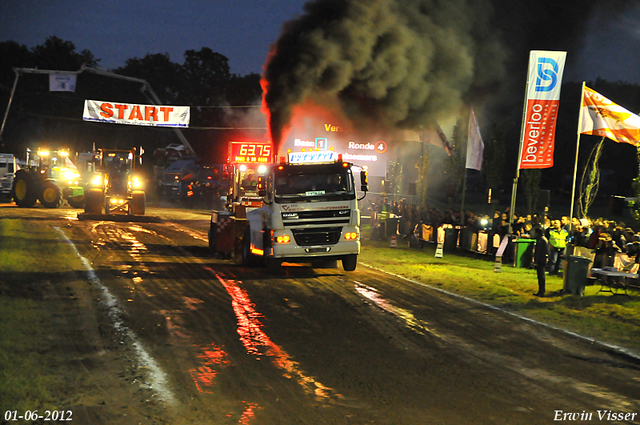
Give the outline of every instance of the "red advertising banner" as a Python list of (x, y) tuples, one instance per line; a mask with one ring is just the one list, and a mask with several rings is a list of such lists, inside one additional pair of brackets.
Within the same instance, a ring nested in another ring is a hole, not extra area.
[(520, 146), (519, 169), (536, 169), (549, 168), (553, 166), (554, 143), (562, 77), (566, 58), (566, 52), (542, 51), (531, 51), (530, 55), (524, 119), (521, 136)]
[(520, 165), (520, 169), (536, 169), (549, 168), (553, 166), (553, 158), (555, 133), (559, 104), (559, 100), (551, 100), (529, 99), (527, 105), (527, 113), (525, 123)]

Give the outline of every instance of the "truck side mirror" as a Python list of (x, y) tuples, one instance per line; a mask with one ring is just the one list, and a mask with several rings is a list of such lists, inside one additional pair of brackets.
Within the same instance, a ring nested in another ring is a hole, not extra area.
[(259, 176), (258, 179), (258, 183), (257, 187), (258, 191), (258, 195), (261, 197), (265, 197), (267, 193), (266, 189), (264, 176)]
[(360, 172), (361, 184), (361, 189), (359, 189), (363, 192), (367, 192), (368, 190), (368, 179), (367, 172), (363, 170)]

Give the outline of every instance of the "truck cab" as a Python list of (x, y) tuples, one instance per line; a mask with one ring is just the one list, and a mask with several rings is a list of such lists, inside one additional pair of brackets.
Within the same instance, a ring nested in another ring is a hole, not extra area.
[(251, 263), (251, 256), (261, 256), (270, 267), (278, 267), (284, 262), (319, 263), (340, 260), (346, 272), (355, 270), (360, 249), (360, 213), (353, 169), (359, 169), (361, 178), (361, 190), (367, 193), (366, 172), (347, 162), (334, 152), (311, 152), (307, 153), (290, 153), (288, 161), (271, 166), (259, 183), (259, 193), (263, 198), (263, 207), (247, 212), (248, 228), (244, 241), (243, 260)]

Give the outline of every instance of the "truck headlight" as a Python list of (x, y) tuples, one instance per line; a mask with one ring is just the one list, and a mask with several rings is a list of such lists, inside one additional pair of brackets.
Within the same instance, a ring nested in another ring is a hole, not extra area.
[(281, 236), (277, 236), (275, 240), (275, 242), (281, 244), (285, 244), (290, 242), (290, 237), (287, 235), (283, 235)]
[(350, 241), (354, 241), (358, 239), (358, 233), (356, 232), (349, 232), (344, 234), (345, 239)]
[(142, 186), (142, 182), (140, 178), (136, 176), (133, 176), (132, 181), (132, 187), (135, 189), (141, 188)]

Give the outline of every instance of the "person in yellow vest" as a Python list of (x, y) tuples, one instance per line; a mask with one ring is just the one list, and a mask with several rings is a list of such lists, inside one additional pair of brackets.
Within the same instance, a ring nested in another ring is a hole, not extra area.
[(562, 227), (562, 222), (559, 220), (552, 220), (552, 226), (549, 230), (549, 275), (557, 275), (558, 273), (560, 263), (566, 247), (566, 242), (569, 235), (567, 230)]

